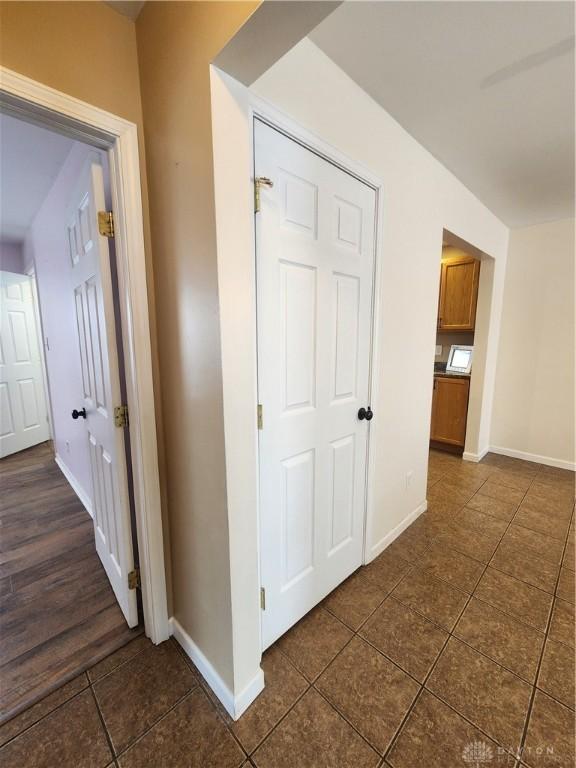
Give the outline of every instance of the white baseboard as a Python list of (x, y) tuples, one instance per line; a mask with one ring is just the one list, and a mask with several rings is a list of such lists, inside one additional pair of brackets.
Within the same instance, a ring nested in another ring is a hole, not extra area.
[(427, 500), (425, 500), (405, 518), (391, 531), (376, 543), (370, 550), (369, 554), (370, 558), (366, 563), (370, 562), (388, 547), (402, 532), (424, 512), (427, 510), (428, 504)]
[(551, 457), (539, 455), (517, 450), (498, 446), (490, 446), (489, 451), (498, 454), (537, 463), (568, 470), (576, 471), (576, 462), (572, 462)]
[(260, 668), (250, 683), (238, 694), (234, 695), (196, 644), (175, 618), (171, 617), (169, 621), (172, 633), (175, 638), (194, 664), (228, 713), (234, 720), (238, 719), (261, 692), (264, 688), (264, 673)]
[(478, 453), (468, 452), (465, 451), (462, 456), (463, 460), (476, 463), (480, 462), (489, 452), (491, 450), (490, 447), (487, 447)]
[(93, 517), (92, 501), (78, 481), (72, 473), (59, 454), (55, 454), (55, 460), (58, 466), (64, 475), (66, 479), (91, 517)]

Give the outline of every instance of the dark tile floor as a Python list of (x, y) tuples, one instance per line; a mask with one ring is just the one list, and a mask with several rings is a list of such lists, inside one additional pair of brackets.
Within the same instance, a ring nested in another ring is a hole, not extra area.
[(174, 641), (155, 647), (140, 637), (0, 728), (0, 758), (3, 768), (49, 766), (144, 768), (230, 768), (253, 765), (259, 768), (460, 768), (467, 766), (524, 766), (530, 768), (568, 768), (574, 765), (574, 474), (492, 455), (476, 466), (446, 454), (432, 453), (429, 468), (429, 509), (376, 560), (351, 577), (263, 655), (266, 689), (238, 722), (232, 723)]

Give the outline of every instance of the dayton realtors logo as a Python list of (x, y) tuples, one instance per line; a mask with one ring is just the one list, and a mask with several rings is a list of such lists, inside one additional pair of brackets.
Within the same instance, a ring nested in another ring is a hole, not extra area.
[(490, 745), (482, 741), (475, 741), (467, 744), (464, 748), (462, 754), (462, 760), (473, 768), (481, 768), (493, 760), (494, 754)]

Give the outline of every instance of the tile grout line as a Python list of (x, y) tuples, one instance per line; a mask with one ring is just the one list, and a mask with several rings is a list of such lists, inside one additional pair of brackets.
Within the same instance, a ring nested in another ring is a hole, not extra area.
[[(6, 741), (0, 748), (0, 752), (10, 743), (31, 729), (43, 720), (62, 708), (67, 704), (89, 689), (90, 685), (88, 679), (85, 686), (85, 687), (80, 690), (45, 714), (40, 717), (32, 723), (24, 728)], [(14, 717), (2, 724), (2, 727), (19, 717), (21, 715), (17, 715)], [(40, 704), (43, 700), (53, 694), (48, 694), (44, 699), (40, 699), (36, 704)], [(86, 675), (85, 671), (78, 676)], [(25, 710), (19, 714), (23, 714), (29, 710)], [(57, 689), (51, 693), (55, 693), (58, 689)]]
[[(476, 648), (466, 640), (442, 627), (421, 614), (417, 615), (432, 623), (436, 628), (448, 633), (461, 643), (493, 663), (498, 665), (511, 674), (526, 684), (532, 687), (534, 684), (527, 679), (523, 677), (517, 672), (504, 665), (502, 662), (496, 660), (483, 651)], [(400, 664), (390, 657), (382, 650), (375, 645), (370, 639), (362, 635), (358, 636), (407, 675), (419, 685), (424, 685), (412, 673), (400, 666)], [(544, 633), (522, 622), (522, 626), (532, 629), (540, 634), (545, 639)], [(549, 697), (561, 704), (563, 703), (551, 694), (546, 692)], [(415, 613), (418, 613), (405, 604), (401, 603), (402, 606)], [(558, 643), (567, 648), (571, 647), (559, 641), (553, 641)], [(390, 596), (397, 602), (401, 602), (396, 598)], [(484, 601), (480, 601), (486, 605), (492, 606)], [(458, 623), (463, 614), (458, 617), (457, 623)], [(463, 611), (464, 612), (470, 601), (469, 600)], [(505, 615), (514, 618), (508, 614), (501, 612)], [(440, 654), (444, 648), (443, 645)], [(479, 600), (479, 598), (473, 598)]]
[[(514, 520), (522, 503), (526, 497), (534, 482), (537, 482), (540, 469), (534, 475), (520, 502), (517, 506), (513, 517), (508, 523), (498, 541), (496, 548), (487, 563), (482, 563), (482, 573), (476, 583), (472, 592), (468, 593), (463, 590), (436, 576), (431, 577), (467, 595), (467, 599), (462, 609), (458, 615), (439, 653), (426, 675), (423, 683), (415, 679), (398, 664), (360, 634), (362, 630), (387, 599), (391, 598), (401, 603), (404, 607), (420, 616), (446, 632), (446, 628), (439, 625), (410, 606), (406, 605), (392, 594), (397, 587), (402, 581), (419, 568), (419, 564), (399, 558), (408, 564), (407, 570), (396, 583), (385, 595), (375, 608), (370, 612), (355, 630), (350, 627), (328, 608), (324, 606), (321, 607), (350, 631), (352, 635), (347, 642), (311, 682), (306, 679), (285, 652), (278, 648), (281, 654), (306, 682), (306, 686), (302, 693), (298, 696), (286, 712), (250, 752), (245, 749), (221, 714), (205, 689), (203, 678), (197, 672), (197, 679), (194, 686), (176, 702), (157, 720), (120, 753), (116, 755), (109, 733), (94, 690), (94, 685), (127, 664), (131, 659), (137, 657), (144, 649), (106, 674), (94, 681), (90, 680), (86, 672), (82, 673), (86, 675), (87, 686), (76, 694), (60, 704), (48, 713), (40, 718), (11, 739), (5, 743), (8, 744), (21, 735), (88, 689), (90, 689), (112, 753), (114, 762), (127, 751), (137, 743), (174, 709), (187, 698), (199, 687), (207, 698), (218, 716), (239, 746), (244, 755), (248, 755), (250, 760), (255, 751), (264, 743), (298, 703), (308, 692), (311, 688), (315, 690), (329, 706), (343, 718), (350, 726), (371, 748), (375, 750), (379, 757), (378, 765), (382, 768), (386, 758), (394, 745), (408, 718), (413, 710), (449, 641), (453, 637), (467, 646), (469, 644), (454, 635), (454, 631), (471, 600), (483, 575), (489, 567), (507, 576), (549, 595), (549, 592), (509, 574), (491, 565), (492, 561), (499, 546)], [(336, 706), (329, 701), (326, 697), (316, 686), (321, 677), (326, 671), (346, 649), (355, 637), (366, 643), (420, 686), (412, 703), (394, 734), (386, 750), (382, 753), (372, 745), (368, 739), (360, 732)], [(548, 615), (546, 628), (544, 633), (496, 607), (496, 609), (506, 615), (544, 635), (544, 640), (541, 651), (535, 681), (531, 686), (531, 699), (525, 721), (524, 736), (527, 731), (538, 678), (549, 634), (555, 600), (564, 600), (556, 594), (570, 535), (570, 524), (564, 540), (554, 593), (552, 595), (552, 603)], [(470, 500), (476, 493), (480, 493), (483, 485), (491, 479), (488, 475), (469, 500), (462, 504), (454, 518), (458, 517), (467, 506)], [(443, 702), (446, 706), (484, 734), (483, 730), (448, 703)], [(514, 672), (508, 669), (501, 664), (480, 651), (473, 649), (524, 682), (530, 684)], [(419, 557), (428, 552), (438, 538), (436, 531)], [(563, 706), (554, 696), (544, 692), (549, 697)], [(538, 530), (533, 532), (539, 535), (549, 538)], [(491, 604), (479, 598), (474, 598), (490, 606)], [(179, 653), (183, 656), (183, 651), (176, 642)], [(437, 482), (449, 475), (447, 471)], [(435, 693), (426, 688), (431, 695), (436, 697)], [(190, 661), (185, 656), (185, 660), (190, 666)], [(486, 514), (479, 510), (474, 510), (482, 514)], [(463, 553), (459, 553), (466, 557), (471, 557)], [(572, 522), (574, 513), (570, 515)], [(492, 741), (492, 736), (486, 735)], [(450, 519), (443, 522), (450, 523)], [(475, 558), (469, 558), (477, 562)], [(443, 701), (439, 696), (439, 701)], [(564, 643), (560, 643), (566, 647)]]
[[(503, 531), (493, 552), (488, 562), (486, 563), (482, 563), (483, 568), (482, 573), (479, 578), (472, 592), (473, 593), (468, 593), (468, 598), (465, 604), (457, 618), (452, 628), (448, 634), (447, 638), (441, 650), (432, 665), (424, 680), (424, 682), (420, 684), (421, 688), (400, 724), (385, 753), (383, 758), (383, 762), (385, 761), (388, 755), (392, 749), (405, 723), (415, 706), (421, 695), (422, 690), (426, 689), (430, 693), (434, 696), (436, 695), (425, 686), (432, 673), (443, 652), (451, 637), (455, 638), (458, 641), (462, 642), (473, 650), (479, 653), (492, 662), (496, 664), (501, 667), (521, 681), (528, 685), (535, 691), (535, 683), (530, 683), (521, 677), (511, 670), (509, 670), (505, 667), (481, 652), (471, 646), (467, 643), (456, 636), (453, 631), (458, 624), (463, 614), (471, 601), (471, 600), (482, 577), (486, 571), (488, 567), (492, 567), (491, 563), (500, 544), (513, 522), (514, 519), (522, 503), (527, 496), (528, 492), (536, 478), (539, 472), (537, 470), (534, 475), (530, 480), (528, 487), (524, 490), (523, 495), (518, 504), (513, 506), (516, 506), (515, 512), (512, 518), (508, 521), (506, 526)], [(486, 733), (473, 722), (466, 717), (447, 702), (445, 702), (440, 698), (441, 701), (453, 711), (461, 717), (466, 720), (474, 727), (487, 736), (490, 740), (494, 740), (490, 735)], [(453, 518), (457, 520), (458, 517), (463, 510), (468, 504), (471, 499), (476, 493), (480, 493), (483, 486), (491, 479), (489, 474), (481, 484), (471, 497), (466, 502), (462, 504), (459, 510)], [(420, 613), (415, 609), (410, 606), (404, 606), (406, 607), (429, 621), (431, 621), (429, 618)], [(414, 570), (414, 568), (419, 567), (416, 565), (403, 576), (400, 580), (396, 586)], [(434, 542), (438, 537), (434, 535), (432, 543), (426, 548), (423, 554), (428, 551)], [(441, 581), (442, 581), (455, 589), (459, 589), (446, 582), (438, 577), (434, 577)], [(447, 630), (435, 622), (431, 622), (436, 626), (445, 631)], [(528, 586), (535, 586), (530, 584), (519, 579), (516, 580), (526, 584)], [(546, 639), (546, 635), (544, 635), (544, 640), (542, 648), (543, 651), (545, 645)], [(358, 631), (363, 627), (370, 617), (369, 616), (361, 626)], [(387, 658), (388, 658), (384, 653), (377, 648), (374, 649), (378, 651)], [(386, 599), (391, 596), (394, 597), (392, 593), (396, 587), (394, 587), (392, 591)], [(509, 747), (505, 747), (506, 751), (510, 754), (513, 754), (509, 751)], [(450, 476), (447, 472), (446, 475), (439, 479), (445, 479), (446, 476)], [(504, 574), (511, 578), (517, 578), (509, 575), (510, 574)], [(527, 626), (532, 626), (525, 623), (525, 622), (519, 622)], [(547, 594), (551, 594), (544, 591), (546, 590), (539, 590)], [(465, 553), (459, 553), (465, 556), (469, 557), (469, 555), (465, 555)], [(491, 604), (481, 600), (481, 601), (488, 605)], [(549, 618), (550, 618), (552, 611), (550, 610), (549, 614)], [(501, 612), (506, 615), (510, 615), (503, 611)], [(552, 595), (553, 600), (555, 599), (555, 595)], [(405, 671), (401, 667), (400, 668), (404, 673)], [(516, 488), (515, 488), (512, 486), (515, 490), (521, 490)], [(537, 630), (541, 634), (545, 634), (538, 630)], [(516, 755), (512, 755), (515, 759), (516, 759)], [(480, 511), (481, 515), (486, 513), (483, 513)], [(539, 589), (538, 586), (534, 588)], [(509, 616), (512, 618), (517, 618), (515, 617)], [(534, 626), (530, 628), (535, 629)], [(398, 600), (398, 598), (394, 598), (394, 599)], [(476, 598), (476, 599), (480, 600), (480, 598)], [(413, 679), (411, 675), (408, 675)], [(404, 603), (401, 604), (405, 605)], [(527, 716), (526, 721), (527, 723)], [(560, 568), (559, 571), (560, 574)]]
[[(216, 704), (211, 697), (215, 695), (204, 678), (191, 659), (173, 636), (169, 640), (171, 640), (184, 661), (194, 674), (196, 678), (196, 686), (186, 694), (191, 695), (196, 688), (199, 688), (204, 694), (215, 711), (217, 716), (233, 739), (238, 745), (246, 759), (249, 759), (250, 753), (244, 747), (234, 732), (231, 726), (219, 710), (223, 706), (218, 699)], [(173, 706), (178, 706), (179, 702)]]
[(132, 748), (144, 738), (148, 733), (171, 713), (175, 708), (192, 695), (199, 686), (196, 686), (189, 690), (172, 705), (157, 719), (124, 748), (119, 752), (117, 754), (114, 748), (113, 753), (114, 761), (117, 761), (121, 758)]
[[(435, 660), (431, 665), (422, 682), (419, 681), (420, 687), (412, 703), (408, 708), (404, 716), (401, 720), (391, 739), (383, 755), (382, 760), (383, 765), (387, 761), (388, 757), (394, 746), (408, 719), (412, 713), (417, 703), (420, 699), (425, 688), (426, 683), (432, 672), (438, 660), (444, 651), (453, 633), (448, 632), (445, 640)], [(473, 596), (470, 595), (463, 608), (454, 625), (455, 627)], [(458, 516), (466, 504), (463, 504), (454, 517)], [(434, 622), (431, 622), (446, 632), (446, 627), (441, 627)], [(436, 536), (434, 536), (431, 545), (424, 552), (428, 552)], [(408, 571), (403, 578), (404, 578), (413, 571)], [(427, 618), (417, 611), (414, 611), (424, 618)], [(397, 585), (401, 583), (403, 579), (400, 580)], [(487, 567), (485, 566), (482, 574)], [(405, 606), (409, 608), (410, 606)]]
[(261, 747), (277, 728), (285, 719), (306, 694), (313, 688), (313, 684), (311, 683), (305, 678), (307, 683), (306, 689), (301, 693), (284, 714), (271, 728), (255, 747), (249, 751), (243, 748), (249, 759), (251, 760), (256, 751)]
[[(325, 695), (316, 687), (316, 683), (357, 636), (360, 641), (367, 641), (358, 633), (388, 598), (404, 578), (414, 570), (414, 564), (399, 556), (408, 566), (406, 573), (402, 575), (398, 581), (375, 608), (370, 613), (355, 630), (348, 625), (326, 607), (320, 604), (321, 609), (326, 611), (353, 633), (347, 642), (313, 680), (308, 687), (298, 699), (258, 745), (259, 747), (265, 741), (280, 724), (310, 688), (314, 689), (338, 715), (342, 717), (349, 725), (380, 757), (379, 766), (384, 762), (387, 749), (382, 753), (371, 744), (368, 740), (348, 719), (346, 715), (339, 710), (337, 706), (327, 699)], [(376, 651), (403, 673), (406, 674), (420, 686), (414, 701), (419, 697), (422, 684), (410, 675), (405, 670), (379, 650), (370, 644)], [(288, 655), (279, 648), (282, 654), (295, 666)], [(249, 754), (253, 755), (257, 747)], [(426, 547), (425, 552), (430, 548)]]
[[(147, 728), (141, 733), (123, 749), (117, 753), (113, 744), (112, 737), (110, 733), (93, 685), (108, 677), (108, 674), (92, 682), (88, 676), (89, 686), (91, 691), (101, 720), (112, 751), (113, 758), (115, 762), (137, 743), (156, 725), (189, 696), (199, 687), (199, 682), (194, 679), (194, 685), (171, 706), (166, 710)], [(127, 661), (130, 661), (140, 655), (143, 651), (148, 649), (142, 649)], [(117, 666), (113, 671), (120, 669), (128, 662), (124, 662)]]
[[(490, 561), (485, 565), (472, 594), (470, 594), (464, 606), (453, 625), (440, 651), (425, 677), (419, 692), (396, 732), (384, 756), (385, 761), (398, 740), (403, 728), (414, 708), (417, 702), (421, 697), (423, 690), (428, 690), (432, 695), (436, 695), (426, 687), (426, 685), (445, 649), (451, 637), (458, 639), (453, 633), (467, 607), (471, 601), (478, 586), (490, 563)], [(485, 732), (453, 707), (445, 702), (443, 702), (461, 717), (468, 721), (476, 728), (482, 732)], [(498, 544), (500, 543), (513, 521), (510, 521), (499, 540)], [(522, 500), (525, 498), (528, 488), (524, 494)], [(477, 493), (487, 480), (479, 487)], [(466, 506), (467, 502), (462, 507), (460, 511)], [(493, 554), (496, 553), (497, 545)], [(489, 737), (493, 741), (497, 741)], [(497, 663), (492, 660), (493, 663)]]
[[(554, 607), (555, 599), (552, 604), (549, 612), (545, 634), (545, 639), (540, 654), (536, 672), (535, 679), (526, 715), (523, 732), (519, 749), (518, 761), (522, 760), (522, 756), (528, 734), (528, 730), (532, 713), (537, 690), (542, 690), (537, 687), (542, 663), (547, 646)], [(570, 525), (564, 543), (561, 562), (562, 562), (566, 549), (570, 532)], [(556, 583), (556, 589), (560, 578), (560, 570), (559, 570)], [(571, 523), (574, 516), (574, 511), (571, 516)]]
[(315, 684), (313, 687), (315, 692), (337, 713), (374, 752), (378, 755), (379, 763), (384, 759), (384, 755), (386, 750), (382, 751), (370, 742), (368, 738), (349, 720), (347, 715), (340, 710), (335, 704), (331, 702), (323, 692), (315, 687)]
[[(112, 740), (107, 727), (102, 713), (99, 706), (93, 689), (91, 685), (89, 685), (88, 689), (94, 703), (99, 720), (103, 729), (107, 744), (111, 754), (113, 763), (116, 764), (116, 754), (115, 750), (113, 746)], [(107, 766), (110, 763), (106, 763)]]

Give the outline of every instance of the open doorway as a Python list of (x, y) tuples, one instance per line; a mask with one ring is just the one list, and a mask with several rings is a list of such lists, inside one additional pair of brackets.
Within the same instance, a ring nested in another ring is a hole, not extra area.
[(448, 244), (443, 244), (442, 251), (435, 357), (430, 441), (431, 447), (462, 454), (465, 446), (470, 383), (473, 359), (477, 301), (480, 272), (480, 261), (470, 254)]
[(109, 217), (99, 217), (112, 209), (107, 152), (4, 113), (0, 117), (2, 164), (1, 266), (0, 283), (2, 361), (0, 368), (0, 482), (2, 486), (1, 586), (2, 596), (0, 671), (2, 677), (1, 716), (4, 720), (93, 664), (143, 631), (136, 588), (137, 550), (127, 428), (118, 296), (116, 286), (115, 254)]
[(493, 258), (444, 229), (441, 256), (430, 434), (430, 448), (455, 454), (474, 461), (481, 458), (477, 453), (478, 436), (482, 414), (486, 356), (493, 283)]

